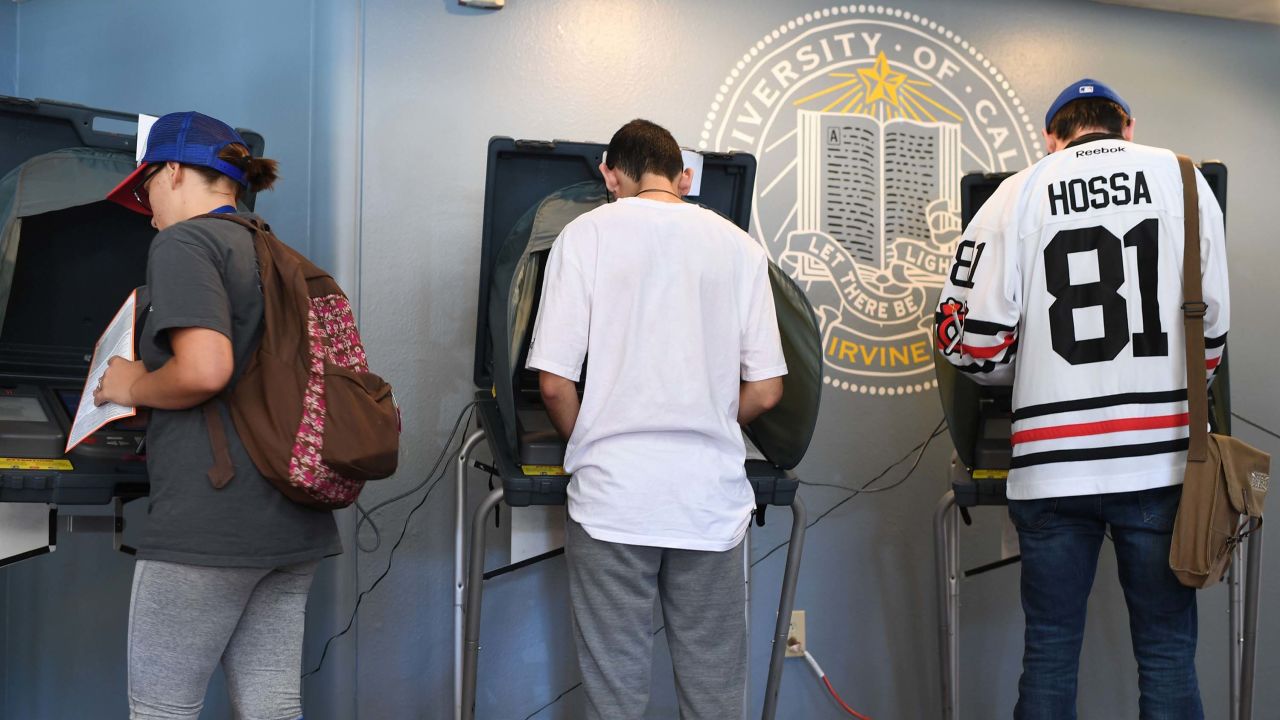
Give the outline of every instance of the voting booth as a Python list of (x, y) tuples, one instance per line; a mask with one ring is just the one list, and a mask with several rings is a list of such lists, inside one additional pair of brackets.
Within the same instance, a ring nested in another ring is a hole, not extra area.
[[(457, 673), (455, 716), (473, 718), (484, 569), (486, 519), (500, 501), (514, 507), (564, 504), (569, 477), (562, 468), (565, 444), (554, 429), (540, 398), (537, 373), (525, 368), (547, 254), (565, 224), (609, 200), (598, 169), (606, 146), (592, 143), (529, 141), (493, 138), (488, 149), (474, 376), (481, 430), (468, 439), (459, 458), (456, 571)], [(788, 371), (780, 404), (744, 429), (756, 451), (744, 468), (757, 496), (757, 523), (763, 522), (768, 505), (791, 506), (794, 520), (766, 694), (764, 717), (773, 717), (803, 538), (804, 508), (796, 494), (798, 479), (790, 472), (803, 458), (815, 427), (822, 386), (821, 342), (818, 322), (804, 294), (783, 271), (770, 262), (770, 277)], [(694, 188), (687, 200), (715, 210), (745, 230), (749, 225), (756, 159), (745, 153), (686, 153), (686, 163), (695, 168)], [(488, 494), (471, 519), (468, 563), (463, 567), (464, 481), (472, 450), (483, 441), (489, 449), (501, 487)], [(589, 356), (583, 377), (591, 375)]]
[[(65, 451), (96, 343), (127, 297), (144, 282), (149, 245), (155, 234), (150, 219), (103, 199), (135, 166), (137, 116), (43, 100), (36, 101), (0, 96), (0, 565), (47, 552), (55, 547), (57, 530), (111, 532), (121, 550), (122, 503), (148, 494), (145, 460), (146, 413), (104, 425), (69, 452)], [(115, 516), (58, 516), (63, 506), (116, 504)], [(250, 131), (240, 131), (256, 155), (262, 153), (263, 137)], [(251, 194), (242, 201), (251, 208), (255, 199)]]
[[(971, 525), (970, 507), (1007, 505), (1005, 489), (1012, 456), (1011, 435), (1011, 387), (978, 385), (935, 352), (934, 359), (940, 397), (954, 447), (948, 475), (949, 488), (940, 501), (934, 518), (943, 708), (943, 720), (958, 720), (960, 674), (958, 640), (960, 581), (1019, 561), (1016, 554), (963, 572), (959, 567), (959, 522)], [(1260, 524), (1248, 537), (1247, 572), (1238, 546), (1226, 584), (1230, 595), (1230, 720), (1251, 720), (1260, 558), (1262, 541)], [(1231, 430), (1229, 357), (1225, 351), (1209, 391), (1210, 431), (1229, 435)], [(1011, 173), (989, 174), (975, 173), (964, 176), (961, 183), (961, 220), (966, 228), (981, 206)], [(1206, 162), (1198, 166), (1226, 215), (1227, 169), (1221, 162)], [(1241, 575), (1247, 575), (1242, 588)]]

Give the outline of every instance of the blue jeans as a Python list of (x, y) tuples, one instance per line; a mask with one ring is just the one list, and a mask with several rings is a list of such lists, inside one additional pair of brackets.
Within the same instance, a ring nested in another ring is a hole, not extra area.
[(1022, 557), (1021, 593), (1026, 622), (1024, 659), (1014, 720), (1074, 720), (1076, 716), (1077, 677), (1089, 596), (1105, 531), (1109, 525), (1118, 563), (1118, 574), (1128, 607), (1133, 648), (1139, 669), (1140, 720), (1204, 720), (1194, 663), (1197, 639), (1196, 591), (1181, 585), (1168, 567), (1172, 528), (1181, 494), (1181, 485), (1133, 492), (1017, 501), (1009, 501), (1009, 514), (1019, 534)]

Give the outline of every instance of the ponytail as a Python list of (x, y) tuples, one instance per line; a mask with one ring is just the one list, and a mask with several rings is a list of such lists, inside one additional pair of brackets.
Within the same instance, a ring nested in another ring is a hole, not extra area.
[[(224, 147), (218, 154), (219, 159), (241, 169), (248, 189), (255, 193), (272, 187), (278, 178), (278, 161), (270, 159), (252, 157), (247, 147), (239, 144), (231, 144)], [(207, 183), (212, 184), (228, 179), (234, 184), (237, 201), (246, 187), (236, 182), (226, 175), (214, 169), (200, 165), (183, 165), (202, 176)]]
[(218, 157), (240, 168), (244, 173), (245, 180), (250, 190), (254, 192), (270, 189), (278, 178), (278, 161), (270, 159), (252, 157), (247, 148), (242, 145), (234, 144), (224, 147)]

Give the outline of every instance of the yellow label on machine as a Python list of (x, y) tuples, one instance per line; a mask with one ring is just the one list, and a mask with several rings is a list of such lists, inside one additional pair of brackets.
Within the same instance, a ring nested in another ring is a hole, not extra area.
[(1000, 470), (979, 469), (972, 471), (972, 479), (1007, 479), (1008, 475), (1008, 470)]
[(524, 465), (521, 468), (523, 473), (528, 476), (567, 476), (568, 474), (562, 466)]
[(0, 469), (13, 470), (47, 470), (68, 471), (73, 470), (72, 463), (66, 459), (45, 459), (11, 458), (0, 457)]

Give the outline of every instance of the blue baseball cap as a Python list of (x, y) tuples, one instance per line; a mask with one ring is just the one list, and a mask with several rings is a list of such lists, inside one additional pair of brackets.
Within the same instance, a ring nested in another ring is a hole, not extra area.
[(145, 215), (152, 215), (151, 211), (139, 202), (134, 191), (143, 174), (151, 164), (170, 162), (207, 167), (217, 171), (243, 186), (248, 186), (242, 169), (217, 156), (229, 144), (248, 145), (234, 129), (221, 121), (194, 111), (167, 114), (157, 119), (149, 131), (145, 153), (139, 166), (114, 189), (108, 194), (107, 199)]
[(1133, 117), (1129, 106), (1122, 98), (1106, 85), (1096, 80), (1085, 78), (1070, 85), (1060, 93), (1050, 107), (1045, 118), (1045, 129), (1049, 128), (1053, 118), (1064, 106), (1076, 100), (1087, 99), (1104, 99), (1112, 101), (1119, 105), (1128, 116)]

